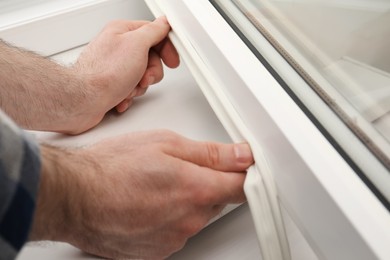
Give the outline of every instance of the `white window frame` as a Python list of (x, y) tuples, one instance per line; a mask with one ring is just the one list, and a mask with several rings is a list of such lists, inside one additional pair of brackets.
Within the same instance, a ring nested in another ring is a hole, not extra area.
[[(238, 141), (247, 140), (252, 147), (255, 156), (257, 172), (250, 171), (248, 181), (252, 189), (255, 185), (264, 186), (259, 191), (264, 197), (258, 196), (246, 190), (248, 200), (257, 229), (264, 259), (288, 259), (282, 254), (268, 254), (263, 251), (267, 246), (277, 248), (265, 238), (262, 227), (264, 220), (258, 217), (266, 210), (274, 214), (272, 207), (263, 207), (264, 203), (260, 200), (267, 196), (269, 205), (275, 199), (280, 202), (297, 225), (319, 258), (324, 259), (390, 259), (390, 249), (388, 245), (390, 238), (390, 214), (319, 130), (252, 53), (214, 8), (208, 0), (146, 0), (156, 16), (165, 13), (173, 29), (171, 37), (214, 110), (233, 140)], [(272, 178), (276, 187), (276, 195), (272, 188), (272, 182), (265, 185), (260, 182), (256, 182), (256, 178), (267, 182)], [(274, 243), (278, 238), (279, 234), (269, 236)], [(278, 219), (269, 224), (277, 226)]]
[(46, 56), (52, 55), (88, 43), (103, 27), (107, 22), (117, 19), (146, 20), (151, 20), (153, 17), (143, 0), (52, 0), (39, 5), (40, 6), (18, 10), (8, 14), (2, 14), (0, 21), (0, 38), (17, 46), (25, 48), (39, 53)]
[[(225, 22), (207, 0), (148, 0), (157, 15), (166, 14), (173, 28), (172, 39), (176, 39), (176, 45), (222, 123), (235, 141), (247, 140), (254, 149), (257, 165), (250, 177), (265, 177), (267, 184), (263, 190), (269, 199), (271, 213), (278, 210), (273, 208), (275, 200), (285, 208), (319, 257), (325, 259), (390, 259), (390, 217), (388, 212), (323, 135), (319, 131)], [(99, 0), (81, 1), (78, 5), (73, 1), (52, 0), (57, 4), (54, 9), (44, 8), (24, 19), (22, 13), (12, 21), (6, 24), (0, 22), (0, 38), (18, 46), (35, 51), (47, 56), (77, 47), (90, 41), (108, 21), (115, 19), (153, 19), (143, 0)], [(252, 209), (256, 207), (258, 197), (248, 196)], [(263, 220), (255, 213), (254, 221), (261, 224)], [(271, 223), (278, 229), (278, 219)], [(272, 181), (277, 190), (272, 192)]]

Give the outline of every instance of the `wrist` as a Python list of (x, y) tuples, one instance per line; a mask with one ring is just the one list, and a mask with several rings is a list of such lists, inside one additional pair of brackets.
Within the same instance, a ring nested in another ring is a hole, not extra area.
[(71, 151), (60, 150), (54, 147), (42, 146), (41, 151), (42, 165), (41, 178), (32, 228), (30, 235), (30, 240), (36, 240), (69, 241), (71, 234), (77, 233), (78, 226), (73, 221), (77, 218), (79, 206), (78, 205), (80, 196), (79, 193), (79, 181), (76, 173), (72, 169), (73, 166), (70, 157), (74, 156)]
[[(61, 94), (57, 97), (61, 100), (57, 107), (55, 103), (53, 105), (56, 109), (55, 114), (60, 115), (53, 125), (54, 128), (48, 130), (69, 134), (78, 134), (87, 131), (98, 123), (103, 118), (104, 114), (100, 114), (95, 110), (98, 99), (97, 94), (92, 88), (87, 76), (83, 75), (82, 72), (72, 67), (63, 67), (63, 72), (69, 80), (69, 84), (63, 83), (60, 89), (53, 89), (54, 92), (59, 91)], [(56, 102), (57, 98), (50, 98)]]
[(107, 68), (101, 69), (102, 65), (96, 65), (97, 61), (92, 62), (88, 59), (88, 63), (84, 57), (85, 56), (89, 56), (82, 53), (77, 62), (73, 66), (69, 68), (74, 78), (76, 78), (82, 83), (84, 91), (88, 94), (89, 100), (89, 104), (96, 108), (106, 112), (113, 108), (118, 103), (123, 100), (123, 95), (116, 93), (119, 88), (112, 88), (112, 85), (118, 81), (117, 76), (112, 70), (111, 68)]
[(58, 131), (67, 134), (78, 134), (86, 131), (94, 127), (102, 120), (105, 114), (114, 106), (108, 102), (110, 101), (107, 97), (111, 94), (107, 91), (109, 84), (109, 79), (101, 75), (92, 74), (87, 72), (83, 67), (76, 63), (76, 64), (68, 68), (70, 76), (77, 84), (77, 88), (74, 92), (69, 94), (70, 99), (78, 97), (78, 100), (73, 100), (77, 102), (69, 102), (69, 104), (74, 103), (70, 108), (67, 122), (64, 123), (68, 127)]

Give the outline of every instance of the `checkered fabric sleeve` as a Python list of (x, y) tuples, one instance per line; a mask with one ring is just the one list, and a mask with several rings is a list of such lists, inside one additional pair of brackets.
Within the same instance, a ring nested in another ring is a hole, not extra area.
[(0, 260), (15, 259), (18, 253), (28, 238), (29, 233), (35, 208), (35, 201), (39, 183), (40, 165), (40, 160), (39, 147), (36, 142), (14, 123), (0, 110)]

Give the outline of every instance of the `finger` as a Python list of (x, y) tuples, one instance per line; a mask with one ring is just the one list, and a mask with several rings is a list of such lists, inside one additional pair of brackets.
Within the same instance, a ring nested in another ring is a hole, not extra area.
[(160, 17), (151, 22), (146, 24), (134, 31), (136, 33), (142, 38), (145, 40), (146, 44), (150, 48), (156, 45), (165, 39), (170, 29), (170, 26), (167, 21), (165, 17)]
[(214, 175), (215, 178), (208, 180), (210, 184), (210, 192), (214, 194), (214, 200), (209, 202), (211, 202), (215, 205), (232, 204), (242, 203), (246, 201), (246, 197), (243, 188), (246, 174), (242, 173), (228, 172), (215, 172)]
[(179, 66), (180, 64), (180, 59), (178, 53), (172, 42), (167, 38), (160, 43), (156, 46), (154, 48), (159, 54), (165, 65), (166, 65), (171, 68), (175, 68)]
[(241, 203), (245, 201), (245, 195), (243, 189), (246, 174), (242, 173), (232, 172), (223, 172), (204, 167), (200, 167), (197, 165), (186, 162), (182, 164), (188, 163), (183, 167), (185, 170), (185, 175), (193, 177), (186, 180), (191, 182), (183, 185), (194, 193), (194, 203), (204, 207), (209, 207), (210, 209), (216, 205), (221, 205), (235, 203)]
[(149, 88), (138, 88), (136, 93), (135, 97), (138, 97), (144, 95), (148, 89)]
[(131, 91), (129, 95), (120, 102), (119, 104), (115, 106), (115, 108), (118, 113), (122, 113), (126, 111), (131, 106), (133, 102), (133, 98), (137, 96), (138, 96), (138, 91), (139, 87), (137, 87)]
[(151, 50), (150, 49), (147, 68), (141, 80), (138, 85), (142, 88), (146, 88), (153, 84), (154, 84), (162, 80), (164, 73), (162, 63), (160, 57), (155, 51)]
[(135, 97), (138, 97), (144, 95), (148, 89), (149, 88), (142, 88), (138, 86), (130, 93), (130, 94), (115, 107), (117, 111), (117, 112), (121, 113), (124, 112), (132, 105), (134, 96)]
[(173, 156), (199, 165), (222, 171), (245, 171), (253, 162), (253, 157), (249, 145), (245, 143), (237, 144), (224, 144), (209, 142), (198, 142), (183, 138), (175, 139), (174, 145), (168, 146), (167, 152)]
[(115, 108), (118, 113), (122, 113), (128, 110), (128, 109), (131, 105), (133, 102), (133, 100), (131, 99), (126, 99), (124, 100), (115, 107)]

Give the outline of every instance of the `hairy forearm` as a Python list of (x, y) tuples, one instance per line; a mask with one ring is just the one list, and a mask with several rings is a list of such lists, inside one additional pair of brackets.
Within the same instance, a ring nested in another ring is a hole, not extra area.
[(0, 107), (21, 126), (27, 129), (67, 132), (73, 132), (69, 127), (69, 121), (77, 117), (79, 112), (77, 108), (89, 99), (86, 97), (92, 93), (86, 93), (88, 88), (83, 87), (84, 81), (70, 68), (65, 67), (34, 53), (13, 47), (1, 41), (0, 42)]

